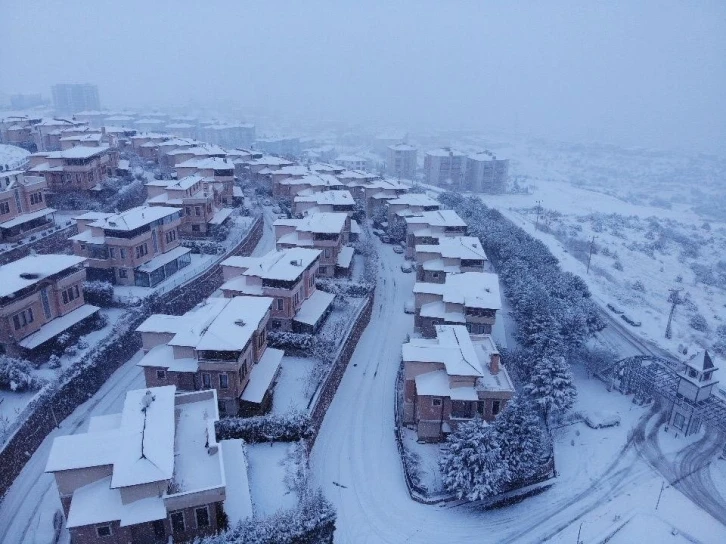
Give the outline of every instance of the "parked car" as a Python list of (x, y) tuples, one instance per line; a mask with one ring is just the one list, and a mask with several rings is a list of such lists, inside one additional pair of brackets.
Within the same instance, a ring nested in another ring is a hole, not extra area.
[(401, 245), (397, 244), (393, 246), (393, 251), (398, 254), (400, 254), (404, 253), (404, 249)]
[(55, 544), (58, 542), (63, 525), (64, 519), (62, 511), (58, 509), (54, 511), (46, 510), (41, 510), (36, 527), (33, 532), (33, 544)]
[(400, 267), (402, 272), (407, 273), (411, 273), (413, 270), (413, 268), (411, 264), (407, 262), (403, 262)]
[(265, 206), (269, 206), (271, 205), (271, 201), (269, 199), (265, 199), (263, 202), (264, 207)]
[(375, 236), (380, 237), (385, 234), (382, 230), (378, 229), (373, 229), (372, 231)]
[(404, 313), (409, 314), (415, 314), (415, 300), (412, 296), (411, 298), (407, 299), (405, 303), (404, 304)]
[(632, 326), (637, 327), (639, 327), (643, 324), (639, 321), (637, 321), (622, 313), (621, 317), (625, 322)]
[(380, 238), (381, 242), (388, 244), (391, 243), (391, 239), (389, 236), (385, 235), (381, 235)]
[(612, 304), (608, 303), (607, 306), (608, 309), (617, 314), (622, 314), (623, 312), (623, 311)]

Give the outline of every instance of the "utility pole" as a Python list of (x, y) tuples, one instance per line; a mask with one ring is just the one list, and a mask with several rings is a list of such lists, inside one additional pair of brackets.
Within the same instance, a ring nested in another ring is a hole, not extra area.
[(676, 306), (685, 302), (685, 298), (683, 298), (679, 295), (683, 288), (674, 288), (669, 290), (669, 294), (668, 301), (672, 304), (669, 316), (665, 333), (665, 337), (669, 339), (672, 337), (672, 328), (671, 330), (672, 320), (673, 316), (676, 309)]
[(665, 487), (665, 480), (663, 480), (662, 484), (657, 501), (655, 508), (655, 510), (657, 510), (661, 499), (661, 497)]
[(538, 230), (538, 224), (541, 210), (542, 206), (541, 207), (542, 202), (541, 200), (537, 200), (536, 202), (537, 206), (537, 214), (536, 219), (535, 230)]
[(585, 273), (589, 274), (589, 272), (591, 261), (592, 256), (594, 248), (594, 242), (597, 236), (593, 235), (590, 245), (588, 260), (587, 265), (587, 272)]

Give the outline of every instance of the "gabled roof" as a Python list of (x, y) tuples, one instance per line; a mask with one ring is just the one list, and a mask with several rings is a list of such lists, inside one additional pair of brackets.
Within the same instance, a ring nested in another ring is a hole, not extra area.
[(407, 193), (401, 195), (394, 199), (388, 201), (388, 205), (402, 205), (422, 207), (436, 206), (440, 206), (439, 202), (424, 194), (418, 193)]
[(475, 308), (497, 310), (501, 309), (501, 297), (499, 287), (498, 278), (496, 274), (484, 272), (466, 272), (458, 274), (447, 274), (444, 284), (416, 282), (413, 289), (414, 293), (423, 293), (440, 295), (444, 303), (462, 304), (466, 307)]
[(486, 254), (478, 238), (470, 236), (456, 236), (454, 237), (439, 237), (439, 244), (416, 244), (415, 249), (416, 253), (431, 253), (440, 255), (444, 258), (453, 258), (475, 260), (487, 260)]
[(238, 267), (247, 269), (241, 274), (247, 276), (255, 276), (265, 279), (287, 281), (297, 280), (301, 275), (314, 261), (320, 257), (321, 251), (316, 249), (300, 248), (292, 248), (276, 251), (272, 251), (261, 257), (244, 257), (236, 256), (230, 257), (222, 262), (222, 266)]
[(408, 225), (445, 226), (466, 227), (467, 225), (465, 221), (459, 217), (455, 211), (451, 210), (437, 210), (433, 211), (426, 211), (418, 213), (413, 216), (407, 216), (405, 219)]
[(152, 222), (174, 214), (180, 213), (178, 208), (162, 206), (138, 206), (122, 212), (110, 215), (104, 218), (100, 218), (89, 225), (95, 227), (113, 230), (121, 230), (130, 231)]
[(108, 146), (91, 147), (83, 146), (77, 146), (64, 150), (51, 152), (46, 154), (46, 157), (50, 159), (83, 159), (88, 158), (105, 153), (109, 150)]
[(347, 215), (345, 212), (318, 212), (306, 216), (301, 219), (279, 219), (274, 222), (274, 226), (288, 226), (295, 227), (297, 231), (302, 232), (323, 233), (336, 234), (342, 232), (345, 226)]
[(356, 203), (348, 190), (331, 190), (329, 191), (322, 191), (307, 195), (303, 194), (296, 195), (293, 202), (313, 202), (320, 205), (324, 204), (335, 205), (353, 205)]
[(711, 357), (707, 350), (695, 352), (685, 363), (686, 365), (699, 371), (717, 370)]
[(36, 254), (28, 256), (4, 265), (0, 266), (0, 297), (7, 297), (25, 288), (36, 284), (53, 275), (85, 262), (86, 258), (73, 255)]

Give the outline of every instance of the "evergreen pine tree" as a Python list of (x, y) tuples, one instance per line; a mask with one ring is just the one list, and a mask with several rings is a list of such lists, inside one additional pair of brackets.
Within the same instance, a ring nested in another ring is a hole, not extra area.
[(563, 357), (549, 355), (540, 359), (535, 365), (532, 372), (530, 383), (525, 385), (524, 390), (530, 397), (532, 401), (540, 412), (546, 428), (549, 434), (550, 428), (550, 421), (553, 416), (566, 411), (573, 406), (577, 394), (571, 372)]
[(541, 424), (540, 420), (530, 404), (520, 397), (516, 397), (507, 403), (506, 407), (494, 422), (494, 428), (497, 432), (502, 456), (508, 467), (512, 481), (525, 480), (535, 475), (550, 455), (550, 445)]

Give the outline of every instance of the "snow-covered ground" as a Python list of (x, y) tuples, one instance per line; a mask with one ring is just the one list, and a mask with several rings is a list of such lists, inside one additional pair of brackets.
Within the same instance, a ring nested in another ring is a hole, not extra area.
[[(116, 308), (101, 309), (100, 312), (108, 317), (108, 324), (104, 327), (79, 337), (76, 346), (80, 346), (76, 354), (65, 353), (59, 357), (60, 366), (52, 369), (46, 362), (34, 369), (32, 374), (49, 382), (56, 381), (63, 371), (75, 363), (81, 362), (88, 351), (92, 349), (111, 334), (116, 323), (123, 314), (123, 310)], [(39, 391), (26, 391), (16, 392), (5, 390), (0, 390), (0, 445), (5, 441), (5, 431), (10, 428), (22, 414), (27, 405), (35, 398)]]
[(307, 411), (308, 404), (316, 387), (315, 368), (321, 362), (315, 358), (284, 356), (281, 363), (281, 371), (274, 391), (272, 413), (281, 414), (294, 410)]
[(584, 542), (591, 542), (602, 533), (616, 527), (639, 511), (705, 543), (726, 540), (726, 527), (694, 505), (674, 488), (666, 488), (657, 511), (655, 505), (663, 478), (643, 460), (630, 435), (637, 421), (642, 435), (653, 418), (651, 412), (632, 404), (629, 399), (615, 392), (608, 392), (603, 384), (578, 373), (576, 377), (580, 393), (576, 410), (601, 410), (604, 406), (620, 415), (623, 421), (619, 427), (593, 430), (580, 423), (559, 430), (556, 437), (558, 480), (551, 489), (509, 507), (483, 512), (471, 505), (448, 504), (428, 506), (412, 501), (408, 494), (394, 437), (394, 386), (402, 342), (413, 327), (412, 317), (402, 313), (403, 303), (410, 295), (413, 284), (412, 275), (399, 272), (402, 257), (382, 250), (376, 300), (370, 325), (363, 334), (322, 426), (311, 456), (314, 477), (338, 510), (336, 542), (346, 543), (455, 542), (539, 542), (543, 541), (574, 542), (581, 523)]
[(281, 509), (293, 508), (297, 503), (298, 498), (295, 493), (290, 491), (284, 482), (286, 471), (286, 466), (291, 444), (278, 442), (272, 443), (251, 444), (247, 446), (247, 452), (249, 464), (248, 475), (254, 515), (265, 516), (273, 514)]

